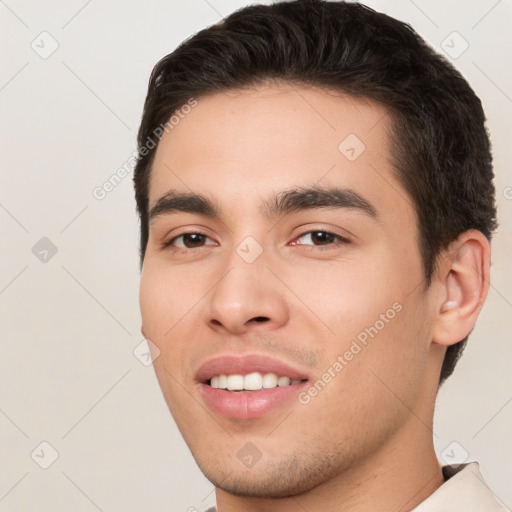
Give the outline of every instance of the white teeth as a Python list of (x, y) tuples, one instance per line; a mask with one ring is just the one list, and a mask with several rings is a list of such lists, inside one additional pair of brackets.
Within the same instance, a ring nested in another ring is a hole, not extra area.
[(226, 389), (232, 391), (240, 391), (244, 390), (251, 391), (255, 391), (263, 389), (269, 389), (277, 387), (282, 387), (299, 384), (303, 381), (299, 379), (292, 380), (286, 376), (279, 377), (273, 373), (263, 374), (259, 372), (253, 372), (244, 376), (240, 374), (224, 375), (218, 375), (211, 378), (210, 383), (211, 387), (221, 389)]
[(276, 374), (272, 373), (268, 373), (263, 376), (262, 386), (264, 389), (275, 388), (277, 385), (277, 381), (278, 379)]
[(227, 389), (233, 391), (239, 391), (244, 389), (244, 376), (240, 375), (229, 375), (227, 378)]
[(249, 374), (244, 377), (244, 389), (247, 390), (258, 390), (262, 389), (262, 385), (263, 379), (262, 375), (258, 372), (254, 372), (254, 373)]
[(279, 377), (277, 381), (277, 385), (281, 387), (288, 386), (290, 385), (291, 381), (292, 380), (288, 377), (284, 376), (283, 377)]
[(218, 387), (222, 389), (228, 388), (227, 387), (227, 376), (225, 375), (222, 375), (218, 376)]

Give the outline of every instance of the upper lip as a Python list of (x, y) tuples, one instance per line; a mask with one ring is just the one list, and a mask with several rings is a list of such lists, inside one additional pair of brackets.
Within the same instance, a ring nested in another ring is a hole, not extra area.
[(210, 380), (213, 376), (241, 374), (244, 375), (254, 372), (269, 373), (274, 373), (278, 376), (286, 376), (293, 380), (301, 380), (308, 379), (308, 376), (302, 371), (280, 360), (267, 356), (257, 355), (228, 355), (218, 356), (210, 359), (202, 365), (197, 372), (196, 379), (199, 382), (204, 383)]

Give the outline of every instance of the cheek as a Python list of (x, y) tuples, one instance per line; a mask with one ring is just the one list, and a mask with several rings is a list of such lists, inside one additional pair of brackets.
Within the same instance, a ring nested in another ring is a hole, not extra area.
[(200, 280), (196, 279), (188, 272), (184, 273), (182, 269), (170, 267), (165, 268), (157, 263), (149, 262), (144, 264), (140, 282), (139, 296), (143, 327), (148, 339), (162, 340), (172, 336), (173, 332), (181, 321), (193, 310), (201, 294), (199, 287)]
[(401, 302), (405, 294), (402, 273), (398, 272), (391, 258), (385, 258), (383, 254), (374, 251), (369, 257), (359, 252), (337, 261), (320, 263), (314, 262), (309, 265), (304, 265), (293, 273), (289, 273), (287, 281), (296, 295), (310, 310), (312, 314), (326, 326), (334, 336), (345, 341), (355, 337), (366, 328), (371, 326), (390, 310), (388, 316), (394, 317), (396, 312), (392, 306), (397, 302)]
[(187, 319), (187, 312), (192, 311), (190, 303), (194, 292), (190, 285), (186, 286), (178, 271), (168, 268), (164, 268), (156, 262), (147, 260), (144, 265), (141, 277), (139, 294), (143, 331), (145, 337), (155, 344), (159, 352), (153, 363), (154, 370), (171, 413), (174, 417), (177, 408), (187, 400), (179, 383), (183, 381), (183, 376), (181, 372), (186, 343), (182, 343), (184, 339), (183, 333), (179, 331), (182, 327), (183, 319)]
[(368, 368), (373, 368), (392, 381), (396, 378), (413, 378), (425, 361), (428, 347), (427, 316), (422, 289), (422, 271), (417, 259), (409, 257), (403, 259), (395, 250), (382, 250), (373, 252), (370, 258), (360, 257), (349, 258), (321, 266), (317, 264), (303, 267), (301, 271), (289, 276), (290, 287), (311, 312), (310, 316), (320, 328), (323, 323), (330, 331), (317, 348), (323, 351), (327, 367), (333, 363), (339, 355), (347, 354), (351, 373), (359, 379), (364, 374), (375, 380)]
[[(169, 400), (172, 396), (174, 402), (181, 396), (182, 390), (180, 384), (191, 379), (190, 346), (196, 344), (199, 325), (198, 317), (201, 313), (209, 287), (204, 275), (186, 266), (170, 266), (155, 259), (145, 262), (141, 276), (139, 295), (144, 336), (155, 344), (159, 351), (159, 355), (153, 362), (154, 369), (165, 396)], [(173, 410), (173, 404), (169, 403), (169, 407)]]
[[(345, 342), (345, 359), (351, 358), (344, 370), (345, 384), (352, 390), (355, 386), (358, 390), (360, 404), (365, 404), (364, 409), (391, 421), (394, 415), (404, 418), (409, 408), (414, 408), (421, 395), (421, 391), (424, 386), (423, 380), (428, 362), (429, 348), (429, 336), (428, 319), (425, 313), (425, 304), (420, 292), (405, 297), (397, 293), (402, 290), (396, 290), (389, 295), (381, 295), (386, 299), (372, 305), (371, 313), (364, 318), (359, 317), (360, 323), (357, 332), (353, 332), (350, 341)], [(401, 299), (392, 302), (397, 296)]]

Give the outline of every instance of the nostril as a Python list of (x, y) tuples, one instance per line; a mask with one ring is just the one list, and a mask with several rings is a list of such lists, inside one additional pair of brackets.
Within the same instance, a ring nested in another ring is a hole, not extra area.
[(269, 318), (267, 317), (261, 316), (257, 316), (259, 317), (255, 317), (251, 320), (258, 322), (264, 322), (269, 320)]

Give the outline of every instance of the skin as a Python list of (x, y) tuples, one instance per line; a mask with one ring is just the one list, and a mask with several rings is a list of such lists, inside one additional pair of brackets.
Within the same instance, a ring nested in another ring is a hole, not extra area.
[[(277, 84), (197, 98), (199, 104), (160, 141), (152, 171), (149, 194), (150, 208), (169, 190), (206, 195), (221, 210), (219, 220), (200, 213), (176, 212), (156, 217), (151, 224), (140, 289), (142, 332), (161, 351), (153, 364), (167, 404), (199, 467), (216, 487), (218, 511), (321, 511), (411, 510), (444, 483), (432, 442), (432, 419), (439, 374), (446, 347), (465, 337), (471, 331), (487, 294), (489, 278), (489, 243), (479, 231), (466, 231), (441, 254), (432, 285), (426, 290), (417, 240), (417, 221), (410, 198), (395, 178), (387, 135), (392, 126), (385, 108), (377, 104), (316, 89)], [(294, 400), (264, 416), (250, 420), (229, 419), (212, 411), (201, 396), (194, 374), (205, 361), (222, 353), (272, 355), (318, 380), (350, 346), (357, 335), (373, 324), (397, 302), (402, 309), (307, 405)], [(350, 187), (375, 207), (377, 220), (354, 208), (312, 208), (268, 218), (261, 206), (272, 195), (294, 186)], [(349, 161), (337, 147), (350, 134), (355, 134), (367, 147), (355, 161)], [(247, 236), (255, 238), (263, 252), (253, 263), (246, 263), (235, 250)], [(262, 455), (255, 465), (247, 468), (236, 455), (250, 441)], [(323, 245), (307, 232), (325, 230), (350, 240), (343, 244), (336, 236)], [(198, 232), (205, 234), (204, 243), (187, 248), (179, 235)]]

